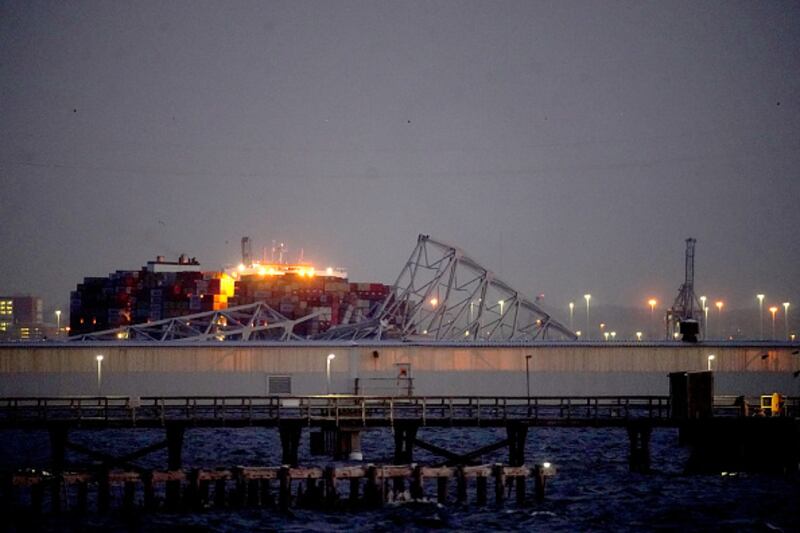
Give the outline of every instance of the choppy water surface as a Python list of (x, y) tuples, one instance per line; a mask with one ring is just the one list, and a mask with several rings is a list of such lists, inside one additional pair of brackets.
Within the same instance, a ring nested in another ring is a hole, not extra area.
[[(107, 516), (92, 515), (86, 518), (45, 518), (33, 523), (21, 520), (8, 525), (13, 529), (167, 531), (176, 529), (203, 531), (319, 531), (362, 531), (447, 529), (469, 531), (519, 530), (568, 531), (800, 531), (800, 476), (796, 472), (787, 476), (754, 474), (685, 475), (682, 471), (688, 451), (677, 446), (677, 433), (673, 430), (654, 430), (651, 446), (653, 472), (645, 475), (628, 472), (628, 438), (623, 429), (530, 429), (527, 444), (528, 464), (550, 461), (558, 468), (557, 476), (549, 481), (546, 501), (519, 507), (512, 500), (501, 507), (487, 506), (405, 502), (390, 504), (381, 509), (355, 512), (293, 510), (289, 517), (272, 510), (212, 510), (191, 514), (156, 513), (125, 520), (115, 511)], [(185, 435), (183, 460), (185, 468), (245, 465), (279, 465), (280, 447), (276, 430), (256, 429), (189, 429)], [(6, 472), (22, 466), (45, 468), (50, 460), (47, 432), (6, 431), (2, 433), (0, 468)], [(154, 430), (116, 431), (72, 432), (71, 440), (119, 455), (163, 439), (163, 432)], [(438, 429), (422, 428), (417, 437), (462, 453), (505, 437), (502, 429)], [(393, 439), (389, 429), (364, 432), (362, 444), (366, 462), (392, 463)], [(167, 462), (163, 450), (139, 461), (139, 465), (162, 469)], [(305, 431), (300, 460), (302, 465), (327, 464), (323, 458), (310, 456)], [(483, 462), (507, 462), (505, 449), (481, 457)], [(438, 459), (423, 450), (415, 450), (415, 462), (435, 463)], [(82, 457), (73, 453), (67, 457), (72, 464), (80, 464)], [(435, 487), (427, 486), (428, 495), (435, 495)]]

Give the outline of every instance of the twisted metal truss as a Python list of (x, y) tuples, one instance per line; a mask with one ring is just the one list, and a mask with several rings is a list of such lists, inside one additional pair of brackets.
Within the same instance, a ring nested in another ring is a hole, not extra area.
[(420, 235), (415, 248), (386, 299), (375, 315), (360, 323), (336, 327), (317, 337), (324, 339), (341, 339), (388, 338), (475, 341), (482, 340), (524, 341), (552, 339), (576, 340), (575, 334), (513, 288), (499, 279), (457, 247)]
[(225, 309), (193, 314), (147, 323), (131, 325), (113, 329), (83, 334), (70, 337), (69, 341), (104, 340), (127, 340), (160, 342), (167, 341), (184, 341), (237, 340), (241, 341), (256, 340), (279, 340), (284, 341), (301, 339), (294, 331), (295, 326), (320, 314), (315, 312), (295, 320), (288, 319), (263, 302), (257, 302)]

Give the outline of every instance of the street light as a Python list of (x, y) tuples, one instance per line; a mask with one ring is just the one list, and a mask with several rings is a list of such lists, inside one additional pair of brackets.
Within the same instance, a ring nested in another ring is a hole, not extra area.
[(712, 361), (715, 360), (715, 355), (713, 354), (711, 354), (707, 356), (707, 370), (710, 371), (712, 370)]
[(99, 397), (101, 395), (102, 385), (102, 362), (105, 357), (101, 354), (96, 355), (97, 369), (97, 393)]
[(612, 341), (615, 340), (616, 335), (616, 331), (611, 331), (610, 334)]
[(586, 340), (588, 341), (590, 338), (590, 325), (589, 314), (591, 294), (584, 294), (584, 298), (586, 302)]
[(641, 331), (637, 331), (635, 334), (637, 338), (637, 341), (641, 341), (642, 339), (642, 333)]
[(605, 341), (608, 341), (609, 336), (609, 332), (604, 332), (603, 335), (605, 339)]
[(326, 365), (326, 374), (327, 390), (327, 394), (331, 394), (331, 364), (332, 360), (336, 358), (335, 354), (331, 353), (327, 356)]
[(724, 338), (724, 327), (722, 319), (722, 310), (724, 306), (724, 302), (722, 301), (717, 301), (715, 304), (719, 312), (720, 319), (720, 323), (719, 330), (720, 338)]
[(759, 339), (762, 340), (764, 339), (763, 328), (763, 303), (765, 296), (764, 294), (757, 294), (756, 297), (759, 303), (759, 320), (760, 334)]
[(574, 330), (573, 315), (574, 317), (574, 302), (570, 301), (572, 302), (569, 302), (570, 320), (570, 330)]
[(525, 356), (526, 364), (526, 386), (527, 396), (529, 400), (530, 398), (530, 384), (529, 363), (532, 356), (533, 355), (527, 355)]
[[(654, 320), (654, 309), (658, 301), (654, 298), (650, 298), (647, 303), (650, 307), (650, 322), (651, 334), (652, 332)], [(652, 336), (655, 337), (655, 335)]]
[(702, 304), (702, 310), (704, 314), (703, 331), (703, 339), (706, 340), (707, 338), (707, 332), (708, 310), (706, 304), (707, 296), (700, 296), (701, 306)]
[(778, 310), (778, 306), (772, 306), (768, 309), (772, 315), (772, 339), (776, 341), (776, 330), (775, 326), (776, 314)]
[(788, 311), (790, 306), (790, 302), (783, 302), (784, 311), (785, 333), (785, 337), (787, 340), (789, 336), (788, 315)]
[(60, 319), (62, 311), (60, 310), (56, 310), (55, 313), (57, 320), (57, 330), (56, 334), (57, 336), (60, 335)]

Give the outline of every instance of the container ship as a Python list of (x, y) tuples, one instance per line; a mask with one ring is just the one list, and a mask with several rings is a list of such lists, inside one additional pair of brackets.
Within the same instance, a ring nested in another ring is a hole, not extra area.
[(197, 259), (182, 255), (175, 261), (168, 261), (161, 255), (138, 270), (119, 270), (106, 277), (86, 277), (70, 295), (70, 335), (77, 335), (151, 322), (259, 302), (263, 302), (288, 319), (299, 319), (310, 314), (314, 317), (297, 325), (295, 334), (305, 337), (317, 335), (335, 326), (361, 321), (383, 302), (391, 289), (383, 283), (357, 283), (349, 281), (345, 269), (329, 267), (320, 269), (307, 262), (287, 263), (255, 260), (222, 270), (204, 271)]

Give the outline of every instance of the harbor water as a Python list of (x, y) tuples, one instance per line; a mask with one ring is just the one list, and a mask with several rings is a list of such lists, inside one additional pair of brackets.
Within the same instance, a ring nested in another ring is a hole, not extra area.
[[(67, 511), (59, 516), (35, 517), (16, 511), (4, 526), (10, 530), (94, 531), (109, 530), (140, 531), (399, 531), (448, 530), (475, 531), (800, 531), (800, 476), (797, 471), (786, 474), (760, 474), (728, 472), (701, 475), (684, 473), (688, 450), (679, 446), (676, 429), (654, 429), (651, 442), (652, 470), (649, 474), (630, 473), (628, 463), (628, 436), (624, 429), (564, 428), (530, 428), (525, 453), (528, 464), (550, 462), (558, 469), (555, 477), (549, 479), (545, 501), (530, 500), (520, 507), (510, 498), (502, 505), (477, 506), (471, 493), (469, 504), (456, 504), (454, 492), (445, 506), (435, 503), (435, 487), (426, 487), (430, 501), (414, 502), (401, 497), (377, 510), (322, 511), (293, 508), (288, 515), (273, 509), (226, 510), (213, 509), (192, 513), (137, 513), (133, 518), (113, 509), (106, 516), (91, 512), (83, 518)], [(231, 429), (196, 429), (186, 431), (183, 450), (183, 468), (209, 468), (237, 466), (272, 466), (280, 464), (280, 444), (276, 430), (259, 428)], [(47, 468), (50, 454), (47, 431), (2, 431), (0, 465), (4, 476), (19, 468)], [(118, 456), (163, 439), (162, 430), (119, 430), (73, 431), (71, 441)], [(421, 428), (417, 438), (463, 453), (505, 438), (504, 429)], [(364, 431), (362, 442), (365, 463), (392, 464), (393, 438), (388, 428)], [(325, 457), (310, 456), (307, 430), (303, 434), (299, 463), (304, 466), (331, 464)], [(165, 468), (167, 455), (162, 449), (136, 462), (144, 468)], [(483, 463), (508, 462), (506, 448), (481, 456)], [(441, 460), (417, 448), (413, 459), (420, 464), (433, 464)], [(91, 466), (85, 457), (69, 451), (68, 464), (74, 468)], [(765, 443), (764, 453), (769, 453), (769, 443)]]

